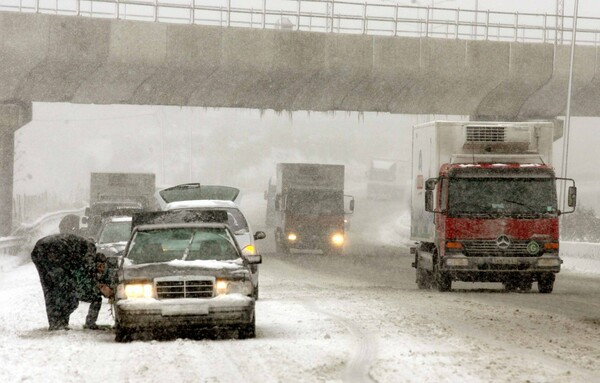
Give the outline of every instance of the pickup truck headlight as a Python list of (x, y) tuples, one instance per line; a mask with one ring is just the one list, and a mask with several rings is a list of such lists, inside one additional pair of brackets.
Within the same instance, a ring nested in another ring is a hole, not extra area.
[(253, 290), (253, 286), (251, 281), (235, 281), (222, 279), (216, 280), (216, 295), (238, 294), (247, 295), (247, 296), (252, 295)]
[(125, 295), (127, 299), (148, 298), (154, 298), (154, 289), (152, 283), (136, 283), (132, 284), (125, 284)]

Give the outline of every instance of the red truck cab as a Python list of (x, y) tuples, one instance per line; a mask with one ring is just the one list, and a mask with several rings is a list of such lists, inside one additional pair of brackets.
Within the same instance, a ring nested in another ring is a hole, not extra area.
[[(557, 178), (552, 167), (531, 150), (525, 134), (520, 136), (519, 147), (504, 145), (494, 142), (495, 146), (479, 144), (488, 137), (480, 134), (475, 137), (482, 153), (451, 155), (451, 162), (441, 162), (436, 178), (429, 178), (424, 183), (422, 174), (416, 174), (417, 181), (414, 195), (421, 194), (421, 218), (413, 217), (413, 232), (424, 237), (414, 250), (417, 286), (422, 289), (434, 286), (441, 291), (450, 291), (453, 281), (482, 282), (502, 282), (506, 290), (531, 291), (533, 282), (537, 282), (539, 293), (552, 293), (556, 274), (560, 271), (562, 261), (559, 256), (559, 216), (574, 210), (560, 212), (557, 195), (557, 180), (570, 182), (572, 186), (568, 188), (568, 206), (575, 208), (576, 190), (574, 180)], [(517, 132), (530, 128), (532, 140), (541, 135), (539, 127), (526, 125)], [(476, 148), (472, 141), (461, 147), (457, 145), (449, 150)], [(419, 222), (425, 225), (425, 230), (418, 227)], [(496, 147), (497, 153), (487, 154)]]

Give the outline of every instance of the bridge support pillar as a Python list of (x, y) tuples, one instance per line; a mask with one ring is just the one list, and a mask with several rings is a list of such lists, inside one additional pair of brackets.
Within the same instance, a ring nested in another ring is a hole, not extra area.
[(21, 127), (31, 121), (32, 115), (32, 106), (31, 102), (14, 101), (10, 102), (0, 103), (0, 236), (6, 236), (10, 235), (12, 228), (13, 192), (14, 149), (14, 133)]

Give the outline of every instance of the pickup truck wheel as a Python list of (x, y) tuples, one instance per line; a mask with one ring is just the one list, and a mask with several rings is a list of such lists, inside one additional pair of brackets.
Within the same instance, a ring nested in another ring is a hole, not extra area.
[(555, 279), (555, 275), (550, 273), (548, 274), (544, 274), (539, 277), (538, 282), (538, 289), (539, 293), (552, 293)]

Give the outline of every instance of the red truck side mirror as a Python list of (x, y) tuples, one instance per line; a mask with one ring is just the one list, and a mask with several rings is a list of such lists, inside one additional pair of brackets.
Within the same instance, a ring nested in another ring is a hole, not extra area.
[(431, 190), (427, 190), (425, 193), (425, 210), (428, 212), (432, 212), (434, 211), (433, 204), (433, 191)]
[(577, 188), (574, 186), (572, 186), (568, 188), (568, 206), (573, 208), (576, 207), (577, 192)]

